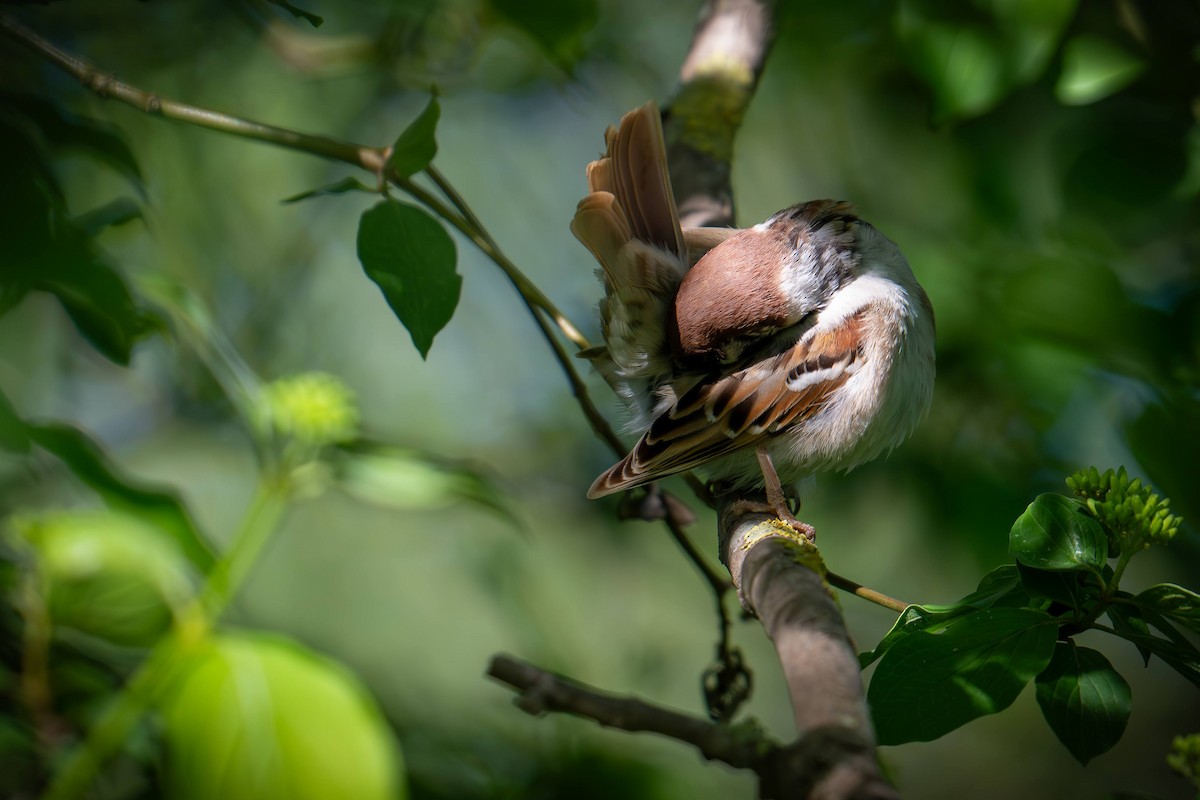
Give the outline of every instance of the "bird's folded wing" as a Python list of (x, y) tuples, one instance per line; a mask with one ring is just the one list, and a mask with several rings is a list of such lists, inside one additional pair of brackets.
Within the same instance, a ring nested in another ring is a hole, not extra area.
[(865, 321), (865, 311), (849, 317), (831, 329), (814, 328), (793, 347), (735, 373), (702, 381), (683, 394), (676, 403), (654, 421), (630, 453), (597, 479), (589, 491), (589, 497), (597, 498), (700, 466), (803, 423), (819, 411), (862, 364), (864, 353), (860, 345)]

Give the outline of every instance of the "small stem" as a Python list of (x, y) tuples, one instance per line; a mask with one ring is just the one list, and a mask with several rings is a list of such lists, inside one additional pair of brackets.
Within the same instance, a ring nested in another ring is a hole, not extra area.
[(181, 612), (173, 629), (160, 639), (120, 692), (89, 731), (85, 741), (70, 752), (41, 800), (65, 800), (82, 796), (93, 781), (96, 774), (120, 749), (139, 720), (185, 664), (187, 658), (205, 638), (238, 589), (276, 526), (286, 504), (287, 486), (284, 480), (274, 480), (260, 486), (227, 553), (215, 565), (198, 597)]
[(903, 612), (909, 604), (862, 585), (852, 580), (829, 571), (826, 574), (826, 580), (830, 585), (898, 613)]
[(79, 57), (64, 51), (8, 16), (0, 15), (0, 31), (33, 50), (76, 78), (87, 88), (102, 98), (113, 99), (147, 113), (309, 153), (376, 171), (382, 162), (382, 150), (322, 136), (310, 135), (259, 123), (168, 99), (120, 81)]
[(49, 651), (52, 633), (52, 625), (41, 587), (37, 567), (29, 564), (21, 573), (17, 609), (23, 620), (23, 639), (21, 650), (20, 696), (29, 714), (40, 750), (44, 753), (52, 752), (60, 733), (54, 710), (53, 692), (49, 672)]
[(1122, 575), (1135, 552), (1132, 548), (1122, 552), (1115, 569), (1109, 582), (1105, 585), (1102, 576), (1097, 576), (1102, 587), (1103, 593), (1106, 597), (1117, 591)]

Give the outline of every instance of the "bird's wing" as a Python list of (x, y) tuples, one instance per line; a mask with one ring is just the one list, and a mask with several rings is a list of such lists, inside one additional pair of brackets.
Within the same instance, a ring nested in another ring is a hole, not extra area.
[(861, 343), (867, 316), (865, 309), (828, 328), (815, 327), (803, 336), (796, 345), (739, 371), (700, 382), (683, 394), (671, 408), (657, 418), (628, 455), (595, 480), (587, 496), (597, 498), (703, 465), (804, 422), (820, 411), (861, 365), (865, 355)]

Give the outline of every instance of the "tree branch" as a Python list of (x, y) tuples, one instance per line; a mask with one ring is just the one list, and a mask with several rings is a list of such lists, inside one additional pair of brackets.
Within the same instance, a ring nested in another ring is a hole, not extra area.
[(772, 16), (774, 0), (710, 0), (696, 27), (691, 46), (680, 72), (681, 83), (663, 118), (671, 178), (682, 223), (685, 227), (732, 226), (735, 218), (731, 182), (731, 169), (734, 139), (753, 95), (773, 40)]
[(535, 717), (556, 710), (593, 720), (604, 726), (632, 732), (652, 732), (695, 746), (706, 759), (720, 761), (737, 768), (755, 768), (762, 761), (762, 751), (772, 744), (759, 734), (740, 735), (731, 727), (656, 706), (633, 697), (619, 697), (601, 692), (507, 655), (500, 654), (493, 657), (487, 671), (488, 675), (518, 690), (517, 706)]
[[(746, 505), (730, 499), (720, 507), (721, 552), (745, 609), (759, 618), (778, 653), (786, 681), (799, 737), (796, 747), (825, 767), (821, 775), (793, 775), (788, 779), (803, 782), (806, 791), (800, 794), (798, 784), (791, 784), (786, 796), (832, 798), (894, 798), (898, 796), (880, 774), (875, 756), (875, 739), (864, 697), (859, 664), (838, 605), (824, 579), (824, 566), (816, 547), (785, 524), (766, 514), (738, 511)], [(763, 787), (774, 794), (779, 787)]]
[(494, 655), (486, 674), (517, 691), (516, 706), (536, 717), (551, 712), (563, 712), (596, 722), (602, 726), (632, 732), (658, 734), (695, 747), (704, 758), (757, 773), (761, 798), (805, 798), (869, 800), (895, 800), (896, 796), (885, 782), (863, 783), (860, 762), (875, 764), (871, 749), (864, 751), (858, 738), (844, 727), (835, 725), (810, 731), (809, 736), (784, 747), (773, 741), (752, 723), (731, 726), (676, 712), (632, 697), (622, 697), (600, 691), (505, 654)]

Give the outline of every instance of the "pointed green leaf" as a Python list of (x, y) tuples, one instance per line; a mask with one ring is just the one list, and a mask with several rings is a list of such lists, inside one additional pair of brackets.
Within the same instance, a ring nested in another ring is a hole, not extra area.
[(101, 448), (81, 430), (62, 424), (26, 424), (30, 440), (66, 463), (74, 475), (98, 493), (111, 508), (128, 512), (152, 524), (172, 537), (189, 559), (204, 573), (213, 563), (213, 554), (182, 504), (172, 492), (147, 485), (122, 475)]
[(859, 655), (860, 667), (864, 669), (882, 656), (894, 644), (913, 632), (939, 630), (951, 620), (980, 609), (992, 607), (1019, 607), (1027, 604), (1028, 596), (1023, 590), (1015, 565), (1003, 565), (992, 570), (981, 579), (976, 591), (956, 603), (948, 605), (909, 605), (900, 615), (895, 623), (876, 648)]
[(1171, 641), (1157, 636), (1145, 636), (1131, 632), (1122, 632), (1121, 636), (1139, 646), (1148, 649), (1153, 655), (1157, 656), (1198, 687), (1200, 687), (1200, 652), (1188, 642)]
[(1077, 646), (1071, 642), (1057, 642), (1049, 665), (1035, 680), (1037, 701), (1049, 725), (1059, 739), (1079, 762), (1085, 765), (1094, 757), (1107, 751), (1119, 741), (1125, 730), (1131, 709), (1131, 692), (1127, 683), (1102, 654), (1092, 649)]
[(401, 755), (379, 708), (354, 675), (340, 665), (279, 636), (228, 634), (214, 638), (198, 653), (160, 701), (165, 730), (164, 795), (179, 800), (251, 800), (256, 798), (401, 800), (406, 796)]
[(1013, 525), (1009, 539), (1009, 553), (1026, 566), (1047, 570), (1101, 570), (1107, 559), (1107, 539), (1103, 529), (1097, 521), (1089, 517), (1077, 501), (1058, 494), (1043, 494), (1034, 500)]
[[(1136, 606), (1124, 604), (1114, 604), (1108, 606), (1105, 611), (1117, 634), (1125, 638), (1131, 636), (1148, 638), (1152, 635), (1146, 621)], [(1136, 644), (1145, 666), (1147, 665), (1152, 654), (1149, 648), (1142, 644)]]
[(1084, 105), (1098, 101), (1115, 93), (1131, 83), (1147, 68), (1143, 60), (1099, 36), (1081, 35), (1073, 38), (1065, 45), (1063, 53), (1063, 65), (1055, 90), (1056, 97), (1065, 105)]
[(440, 108), (436, 93), (431, 96), (428, 104), (418, 117), (401, 133), (392, 146), (392, 152), (387, 162), (388, 168), (403, 177), (408, 177), (425, 169), (436, 155), (437, 145), (435, 136), (436, 128), (440, 115)]
[(388, 303), (409, 333), (422, 358), (426, 358), (435, 335), (451, 320), (460, 295), (462, 280), (456, 271), (456, 253), (453, 241), (440, 224), (421, 209), (388, 199), (365, 211), (360, 220), (357, 241), (358, 256), (368, 277), (378, 285)]
[(284, 199), (282, 203), (289, 204), (316, 197), (338, 195), (354, 191), (378, 194), (377, 190), (365, 184), (353, 177), (347, 177), (337, 182), (302, 192)]
[(1028, 682), (1045, 668), (1051, 658), (1058, 627), (1046, 613), (1032, 609), (992, 608), (976, 611), (952, 620), (938, 632), (918, 631), (895, 643), (880, 661), (870, 683), (868, 698), (880, 744), (890, 745), (933, 740), (980, 716), (1008, 708)]
[(1154, 611), (1180, 624), (1196, 633), (1200, 633), (1200, 594), (1174, 584), (1157, 584), (1135, 596), (1131, 602), (1141, 608)]

